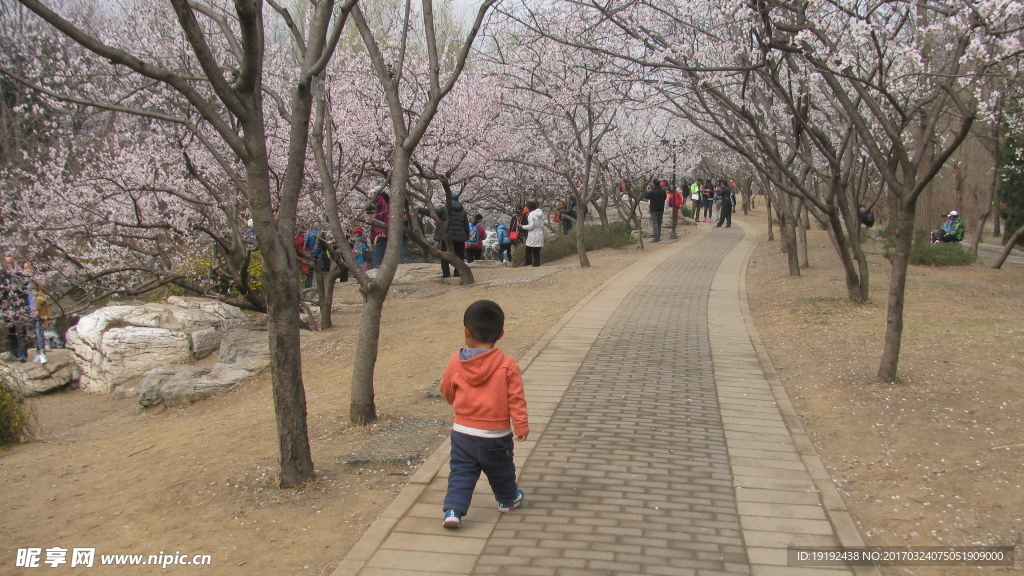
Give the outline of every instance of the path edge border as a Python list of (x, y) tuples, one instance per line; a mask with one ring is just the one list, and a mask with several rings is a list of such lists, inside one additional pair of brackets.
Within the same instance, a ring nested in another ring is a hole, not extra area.
[[(763, 374), (769, 385), (779, 411), (805, 466), (809, 473), (821, 500), (827, 517), (842, 547), (864, 547), (865, 543), (853, 518), (816, 450), (777, 372), (756, 326), (749, 304), (746, 279), (749, 265), (761, 237), (760, 233), (751, 226), (744, 226), (746, 233), (753, 234), (755, 240), (742, 264), (739, 277), (740, 309)], [(852, 566), (857, 576), (881, 576), (879, 569), (874, 566)]]

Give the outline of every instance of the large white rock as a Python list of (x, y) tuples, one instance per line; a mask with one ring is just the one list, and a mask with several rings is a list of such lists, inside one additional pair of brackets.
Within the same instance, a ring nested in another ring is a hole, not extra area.
[(103, 308), (83, 318), (67, 334), (67, 344), (74, 352), (74, 358), (81, 388), (89, 392), (107, 393), (155, 368), (174, 365), (187, 365), (210, 354), (219, 347), (221, 334), (225, 330), (245, 322), (245, 317), (242, 312), (218, 302), (204, 299), (171, 297), (167, 304), (157, 303), (132, 306), (112, 306)]

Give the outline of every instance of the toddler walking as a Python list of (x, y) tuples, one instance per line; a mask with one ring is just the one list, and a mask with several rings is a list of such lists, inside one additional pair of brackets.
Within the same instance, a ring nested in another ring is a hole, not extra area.
[(521, 372), (516, 360), (493, 346), (503, 335), (504, 313), (497, 303), (487, 300), (480, 300), (470, 305), (464, 313), (464, 332), (466, 347), (451, 356), (442, 376), (440, 386), (442, 397), (454, 407), (455, 421), (451, 435), (450, 473), (445, 501), (443, 524), (446, 528), (459, 528), (463, 517), (468, 511), (476, 482), (482, 472), (486, 475), (501, 512), (508, 512), (524, 505), (524, 492), (517, 487), (513, 455), (513, 433), (516, 440), (525, 441), (529, 432), (526, 403)]

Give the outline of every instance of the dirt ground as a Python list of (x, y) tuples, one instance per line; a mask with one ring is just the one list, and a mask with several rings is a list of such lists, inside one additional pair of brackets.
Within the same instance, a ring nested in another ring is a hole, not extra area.
[[(349, 383), (361, 301), (354, 282), (338, 285), (333, 329), (303, 335), (303, 359), (311, 445), (319, 480), (302, 490), (283, 491), (276, 488), (277, 450), (269, 377), (265, 375), (232, 392), (185, 408), (143, 412), (134, 401), (69, 391), (35, 398), (34, 404), (40, 426), (37, 441), (0, 452), (0, 574), (27, 573), (14, 567), (17, 548), (95, 548), (98, 554), (211, 554), (211, 566), (173, 566), (166, 569), (181, 574), (329, 574), (381, 511), (395, 498), (414, 470), (407, 465), (351, 466), (346, 461), (382, 423), (399, 418), (451, 418), (450, 408), (440, 400), (425, 398), (424, 392), (440, 375), (448, 356), (463, 344), (462, 314), (469, 303), (484, 298), (497, 301), (506, 310), (506, 334), (499, 347), (515, 356), (523, 356), (572, 306), (643, 253), (636, 247), (591, 252), (592, 268), (580, 270), (577, 259), (566, 259), (534, 268), (503, 268), (490, 263), (473, 266), (477, 284), (465, 287), (440, 280), (439, 265), (415, 265), (386, 301), (376, 378), (376, 402), (382, 421), (369, 429), (348, 424)], [(88, 574), (124, 574), (133, 569), (93, 567)], [(56, 570), (44, 565), (47, 573), (79, 573), (67, 563)]]
[[(825, 234), (812, 233), (811, 266), (801, 278), (789, 278), (777, 243), (761, 242), (749, 268), (748, 289), (758, 328), (803, 420), (869, 544), (1019, 544), (1022, 530), (1022, 426), (1024, 366), (1024, 266), (993, 271), (980, 264), (960, 269), (912, 268), (899, 386), (873, 383), (884, 327), (888, 263), (880, 257), (881, 241), (873, 248), (872, 304), (850, 305)], [(353, 282), (339, 288), (334, 329), (304, 335), (303, 355), (311, 441), (319, 480), (299, 491), (276, 489), (277, 452), (269, 381), (267, 375), (224, 395), (184, 408), (144, 413), (134, 402), (72, 391), (39, 397), (34, 403), (41, 427), (37, 441), (0, 452), (0, 574), (26, 572), (13, 568), (16, 548), (93, 547), (100, 554), (211, 554), (211, 566), (167, 567), (176, 574), (329, 574), (375, 518), (401, 490), (414, 468), (407, 466), (349, 466), (346, 459), (377, 429), (352, 426), (347, 421), (352, 352), (358, 324), (358, 293)], [(528, 270), (475, 265), (478, 284), (466, 288), (436, 280), (437, 270), (423, 270), (395, 288), (386, 305), (376, 380), (381, 423), (400, 418), (450, 418), (449, 408), (441, 401), (425, 399), (423, 392), (439, 374), (448, 355), (462, 344), (461, 313), (470, 302), (483, 298), (495, 300), (507, 311), (506, 335), (499, 346), (520, 357), (573, 305), (642, 254), (637, 247), (591, 253), (593, 268), (582, 270), (572, 258)], [(959, 574), (955, 569), (889, 569), (886, 574)], [(88, 574), (129, 573), (126, 569), (94, 567)], [(765, 213), (757, 210), (749, 219), (764, 229)], [(66, 566), (45, 573), (77, 573)]]
[(898, 384), (875, 382), (885, 329), (887, 293), (891, 266), (881, 255), (883, 240), (869, 240), (871, 302), (856, 306), (845, 298), (845, 287), (837, 257), (825, 232), (810, 233), (809, 268), (798, 278), (789, 278), (786, 260), (777, 243), (760, 243), (751, 261), (747, 280), (748, 296), (757, 327), (804, 424), (868, 545), (1016, 545), (1016, 569), (928, 567), (882, 569), (885, 575), (941, 575), (1024, 572), (1021, 550), (1024, 512), (1024, 268), (1018, 263), (993, 271), (990, 261), (963, 267), (910, 267), (904, 322)]

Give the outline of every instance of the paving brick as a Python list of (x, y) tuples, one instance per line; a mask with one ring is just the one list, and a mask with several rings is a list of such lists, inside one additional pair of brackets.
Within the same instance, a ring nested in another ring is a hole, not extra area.
[(344, 575), (453, 573), (483, 575), (625, 576), (647, 574), (682, 576), (772, 576), (779, 574), (834, 576), (844, 572), (786, 568), (786, 545), (833, 545), (838, 542), (822, 502), (844, 522), (844, 538), (856, 538), (855, 527), (838, 498), (818, 494), (815, 483), (828, 479), (784, 393), (773, 389), (774, 368), (762, 367), (754, 349), (761, 341), (747, 332), (737, 286), (746, 248), (734, 250), (744, 235), (737, 229), (707, 231), (686, 240), (686, 249), (663, 246), (587, 300), (522, 360), (534, 431), (530, 442), (517, 446), (516, 462), (529, 505), (508, 515), (497, 514), (486, 481), (477, 484), (476, 504), (458, 532), (443, 532), (439, 520), (448, 470), (443, 454), (427, 459), (436, 470), (416, 473), (423, 494), (401, 496), (375, 553), (368, 542), (363, 560), (346, 561)]

